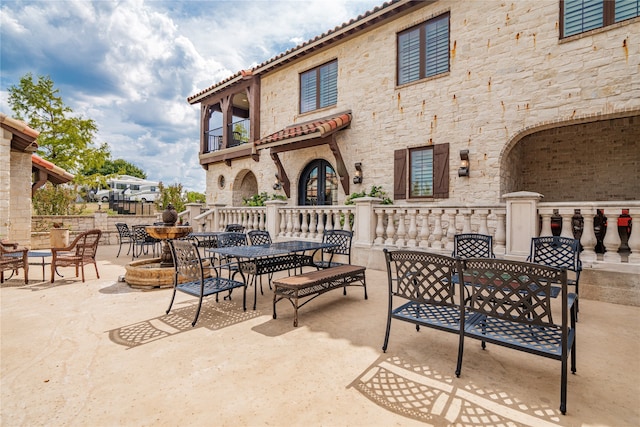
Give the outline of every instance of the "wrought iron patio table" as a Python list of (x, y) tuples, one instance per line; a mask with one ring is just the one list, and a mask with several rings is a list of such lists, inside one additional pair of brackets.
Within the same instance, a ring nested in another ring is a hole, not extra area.
[[(211, 248), (209, 251), (228, 257), (232, 257), (237, 259), (243, 272), (251, 276), (251, 281), (254, 288), (254, 302), (253, 309), (256, 310), (257, 298), (257, 289), (256, 278), (261, 275), (280, 271), (296, 269), (305, 266), (313, 266), (313, 256), (320, 249), (333, 247), (337, 245), (333, 243), (314, 242), (308, 241), (286, 241), (272, 243), (268, 245), (254, 245), (236, 246), (220, 248)], [(313, 251), (311, 255), (302, 255), (309, 251)]]

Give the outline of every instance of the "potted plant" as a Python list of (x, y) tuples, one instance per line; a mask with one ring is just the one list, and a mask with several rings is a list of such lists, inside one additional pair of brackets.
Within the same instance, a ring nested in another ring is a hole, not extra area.
[(50, 231), (50, 246), (53, 248), (60, 248), (65, 247), (69, 245), (69, 228), (65, 228), (63, 223), (54, 222), (52, 225), (53, 228)]

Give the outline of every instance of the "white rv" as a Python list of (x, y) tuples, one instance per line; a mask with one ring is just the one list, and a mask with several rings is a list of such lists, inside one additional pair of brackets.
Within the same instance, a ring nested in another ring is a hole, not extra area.
[(109, 196), (111, 192), (123, 194), (125, 199), (144, 202), (155, 202), (160, 193), (158, 188), (159, 182), (151, 181), (126, 175), (121, 175), (107, 181), (109, 188), (97, 191), (94, 198), (99, 201), (105, 202), (109, 201)]

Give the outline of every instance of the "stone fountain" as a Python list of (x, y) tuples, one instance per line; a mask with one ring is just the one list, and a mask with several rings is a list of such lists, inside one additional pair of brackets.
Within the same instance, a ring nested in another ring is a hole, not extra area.
[(191, 226), (175, 226), (178, 216), (176, 211), (170, 203), (162, 214), (163, 225), (148, 226), (145, 228), (148, 234), (152, 237), (162, 240), (162, 253), (160, 258), (147, 259), (134, 261), (126, 265), (125, 281), (133, 288), (144, 288), (142, 289), (172, 287), (174, 282), (174, 268), (173, 259), (169, 245), (168, 240), (181, 238), (186, 236), (193, 231)]

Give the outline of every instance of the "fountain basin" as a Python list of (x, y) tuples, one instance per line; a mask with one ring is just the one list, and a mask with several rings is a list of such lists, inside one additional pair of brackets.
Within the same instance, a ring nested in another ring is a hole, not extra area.
[[(125, 281), (130, 287), (140, 289), (147, 289), (168, 288), (173, 287), (175, 270), (173, 267), (161, 267), (161, 258), (152, 258), (148, 259), (134, 261), (126, 265)], [(208, 268), (209, 260), (203, 260), (203, 267), (205, 267), (205, 278), (210, 276)], [(183, 279), (178, 281), (181, 283), (187, 281)]]

